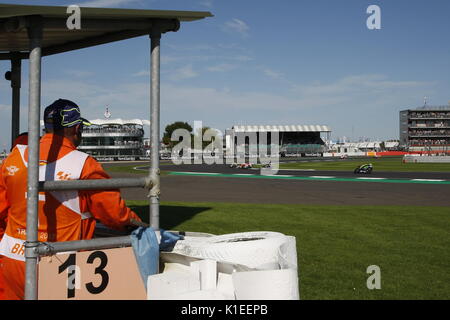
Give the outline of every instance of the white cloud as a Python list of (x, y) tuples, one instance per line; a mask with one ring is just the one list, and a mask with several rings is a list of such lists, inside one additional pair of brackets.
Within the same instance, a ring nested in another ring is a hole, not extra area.
[(196, 87), (181, 85), (165, 84), (164, 91), (168, 93), (165, 97), (167, 104), (171, 106), (196, 111), (200, 111), (204, 116), (206, 111), (207, 116), (212, 118), (217, 114), (224, 112), (231, 112), (233, 119), (236, 115), (235, 111), (242, 111), (239, 115), (245, 116), (246, 112), (263, 111), (275, 111), (281, 107), (286, 109), (297, 108), (298, 106), (297, 101), (294, 99), (275, 94), (263, 92), (246, 92), (234, 91), (227, 88), (221, 90), (209, 87)]
[(42, 107), (46, 106), (58, 98), (63, 98), (71, 100), (79, 105), (83, 116), (89, 119), (102, 118), (106, 107), (108, 106), (113, 118), (142, 118), (147, 119), (149, 110), (149, 93), (150, 85), (147, 81), (141, 82), (130, 82), (118, 83), (114, 86), (98, 84), (90, 84), (80, 80), (60, 80), (43, 81), (42, 86)]
[(207, 66), (207, 70), (211, 72), (225, 72), (230, 71), (236, 68), (238, 66), (231, 64), (223, 63), (221, 64), (216, 65), (208, 67)]
[(160, 56), (160, 63), (164, 65), (184, 60), (185, 58), (186, 57), (180, 56), (172, 56), (167, 54)]
[(367, 75), (357, 75), (347, 76), (337, 80), (334, 83), (322, 84), (319, 81), (309, 85), (296, 85), (292, 87), (292, 91), (304, 97), (308, 97), (322, 99), (325, 97), (329, 98), (334, 97), (338, 99), (355, 100), (355, 98), (368, 97), (378, 98), (384, 95), (389, 95), (400, 90), (414, 90), (418, 88), (428, 87), (434, 83), (419, 81), (397, 81), (389, 80), (385, 75), (369, 74)]
[(165, 45), (171, 49), (175, 51), (180, 51), (184, 53), (187, 51), (198, 51), (215, 50), (214, 46), (210, 44), (192, 44), (188, 45), (182, 44), (183, 45), (177, 44), (169, 43)]
[(206, 65), (221, 64), (230, 64), (245, 63), (254, 60), (251, 53), (247, 50), (239, 45), (233, 44), (227, 46), (222, 44), (218, 45), (204, 44), (199, 43), (197, 44), (183, 45), (173, 44), (169, 44), (166, 46), (170, 48), (170, 51), (161, 56), (161, 64), (166, 65), (172, 65), (172, 68), (179, 67), (182, 65), (191, 64), (210, 62)]
[(176, 81), (186, 79), (193, 78), (199, 75), (198, 74), (197, 72), (193, 70), (193, 68), (192, 64), (190, 64), (183, 67), (177, 69), (171, 74), (169, 78)]
[(284, 74), (280, 72), (275, 71), (269, 68), (261, 67), (263, 68), (260, 68), (264, 74), (274, 79), (280, 79), (284, 78)]
[(223, 30), (229, 32), (235, 32), (239, 33), (242, 37), (247, 37), (249, 34), (249, 26), (243, 21), (239, 19), (235, 18), (232, 19), (232, 20), (225, 23), (223, 27)]
[(201, 0), (203, 1), (199, 1), (199, 4), (206, 7), (210, 9), (213, 7), (213, 0)]
[(177, 56), (179, 55), (169, 55), (165, 54), (167, 55), (161, 56), (161, 64), (167, 64), (181, 62), (194, 62), (217, 61), (231, 61), (246, 62), (254, 60), (252, 57), (244, 55), (237, 55), (233, 54), (225, 55), (183, 55)]
[(137, 72), (131, 75), (137, 77), (144, 76), (148, 76), (150, 75), (150, 71), (148, 70), (141, 70)]
[(64, 72), (70, 76), (81, 78), (82, 78), (94, 75), (94, 73), (90, 71), (81, 70), (77, 70), (71, 69), (73, 70), (65, 70)]
[(247, 62), (250, 61), (255, 60), (252, 57), (244, 55), (238, 55), (231, 58), (237, 61)]

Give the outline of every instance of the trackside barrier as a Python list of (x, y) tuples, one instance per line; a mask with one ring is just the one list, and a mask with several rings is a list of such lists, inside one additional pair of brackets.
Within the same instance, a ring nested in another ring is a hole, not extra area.
[(436, 156), (422, 155), (424, 156), (416, 155), (405, 155), (403, 158), (403, 163), (450, 163), (450, 156)]

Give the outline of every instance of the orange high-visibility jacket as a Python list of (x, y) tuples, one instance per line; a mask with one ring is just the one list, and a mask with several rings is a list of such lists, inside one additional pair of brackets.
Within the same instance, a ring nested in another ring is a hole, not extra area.
[[(126, 206), (118, 190), (98, 191), (84, 190), (76, 191), (52, 191), (39, 193), (38, 214), (38, 241), (46, 241), (50, 242), (89, 239), (93, 236), (96, 219), (112, 229), (122, 230), (130, 223), (130, 219), (141, 220), (136, 214)], [(11, 298), (23, 298), (23, 274), (18, 276), (17, 272), (24, 267), (24, 243), (26, 239), (27, 178), (28, 147), (24, 145), (17, 145), (3, 162), (0, 177), (0, 214), (8, 216), (6, 230), (0, 245), (0, 255), (3, 255), (3, 271), (5, 279), (5, 294)], [(52, 134), (45, 134), (40, 141), (39, 181), (90, 179), (108, 179), (108, 175), (97, 161), (83, 152), (77, 151), (75, 147), (68, 139)]]

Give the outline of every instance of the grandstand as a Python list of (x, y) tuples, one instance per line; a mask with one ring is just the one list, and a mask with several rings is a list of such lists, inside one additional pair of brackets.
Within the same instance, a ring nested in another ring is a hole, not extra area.
[[(89, 154), (99, 160), (132, 160), (145, 159), (146, 153), (143, 141), (144, 133), (144, 125), (150, 126), (150, 122), (147, 120), (133, 119), (129, 120), (117, 119), (111, 119), (101, 119), (89, 120), (92, 125), (83, 127), (83, 138), (78, 149)], [(41, 119), (41, 126), (43, 126), (43, 122)]]
[(145, 156), (144, 146), (143, 142), (144, 132), (143, 125), (150, 125), (149, 120), (131, 119), (133, 120), (113, 119), (98, 119), (89, 121), (93, 124), (83, 129), (83, 138), (81, 144), (78, 149), (100, 159), (107, 157), (116, 160), (123, 160), (127, 158), (133, 158)]
[(450, 106), (443, 106), (437, 107), (428, 106), (419, 108), (400, 111), (400, 143), (402, 147), (408, 151), (426, 151), (434, 153), (448, 153), (450, 149)]
[[(320, 125), (254, 125), (237, 125), (225, 131), (225, 148), (228, 150), (236, 150), (236, 146), (245, 146), (246, 153), (251, 154), (256, 154), (259, 147), (273, 143), (278, 143), (280, 147), (280, 156), (297, 156), (320, 155), (327, 151), (327, 143), (330, 139), (331, 130), (328, 126)], [(271, 132), (278, 132), (278, 141), (272, 141)], [(324, 132), (325, 136), (320, 135)], [(263, 137), (267, 136), (267, 140)]]

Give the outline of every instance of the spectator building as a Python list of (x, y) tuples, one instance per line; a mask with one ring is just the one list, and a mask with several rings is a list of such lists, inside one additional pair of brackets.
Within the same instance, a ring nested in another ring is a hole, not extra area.
[[(109, 160), (144, 160), (148, 155), (147, 149), (150, 148), (144, 144), (144, 126), (149, 126), (150, 122), (146, 120), (135, 119), (127, 120), (119, 118), (115, 119), (106, 118), (102, 119), (89, 120), (92, 125), (83, 127), (83, 137), (80, 145), (77, 149), (88, 154), (100, 161)], [(42, 120), (40, 125), (43, 125)]]
[(144, 125), (150, 125), (149, 120), (142, 120), (138, 119), (126, 120), (120, 119), (100, 119), (90, 120), (92, 125), (83, 129), (83, 139), (78, 149), (89, 154), (94, 157), (98, 158), (111, 157), (117, 158), (116, 160), (123, 160), (121, 158), (145, 156), (145, 150), (143, 141), (144, 135)]
[[(278, 144), (280, 156), (322, 156), (324, 152), (327, 152), (327, 144), (330, 139), (331, 130), (328, 126), (320, 125), (237, 125), (225, 131), (225, 148), (229, 150), (232, 149), (236, 150), (237, 146), (245, 146), (246, 153), (256, 154), (258, 146), (267, 144), (268, 151), (271, 143)], [(278, 132), (278, 141), (272, 141), (271, 132)]]
[(450, 151), (450, 105), (436, 107), (426, 106), (419, 108), (400, 111), (400, 122), (399, 126), (400, 130), (400, 146), (407, 151), (417, 151), (439, 153), (441, 152), (446, 153)]

